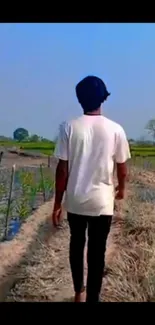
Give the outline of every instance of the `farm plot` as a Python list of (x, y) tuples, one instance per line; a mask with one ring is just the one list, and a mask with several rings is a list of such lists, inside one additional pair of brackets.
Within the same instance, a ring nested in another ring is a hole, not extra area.
[[(154, 172), (148, 170), (134, 165), (131, 162), (129, 182), (127, 188), (127, 196), (125, 201), (120, 206), (118, 205), (107, 247), (106, 263), (107, 273), (103, 281), (101, 296), (102, 301), (115, 301), (119, 302), (124, 301), (128, 302), (147, 301), (155, 301), (155, 286), (154, 282), (155, 260), (155, 217), (154, 219), (155, 211), (154, 205), (155, 195), (155, 181)], [(16, 282), (8, 294), (6, 301), (71, 301), (73, 294), (73, 290), (68, 258), (68, 251), (69, 233), (67, 224), (65, 219), (60, 230), (51, 235), (50, 226), (48, 222), (43, 225), (40, 232), (36, 235), (37, 248), (29, 258), (20, 265), (20, 273)], [(51, 203), (47, 208), (47, 215), (51, 214)], [(84, 270), (87, 271), (87, 265)]]
[(12, 237), (16, 234), (20, 227), (20, 226), (30, 214), (46, 201), (48, 201), (53, 195), (54, 185), (54, 181), (52, 169), (41, 165), (36, 167), (32, 166), (21, 167), (15, 168), (8, 168), (4, 167), (0, 168), (0, 241), (13, 238)]
[[(124, 301), (128, 302), (145, 301), (155, 301), (155, 286), (154, 282), (155, 260), (155, 227), (154, 192), (155, 184), (147, 183), (147, 177), (144, 183), (139, 183), (139, 178), (141, 174), (145, 174), (146, 170), (142, 171), (135, 167), (130, 170), (131, 179), (128, 184), (127, 191), (127, 197), (122, 206), (117, 206), (117, 210), (107, 247), (106, 267), (108, 272), (104, 280), (101, 295), (101, 300), (110, 302), (115, 301), (119, 302)], [(57, 232), (54, 236), (50, 236), (48, 241), (42, 241), (40, 236), (40, 243), (36, 252), (21, 267), (20, 277), (8, 295), (6, 301), (71, 301), (73, 294), (72, 283), (68, 259), (68, 246), (69, 236), (67, 223), (65, 221), (62, 229)], [(147, 171), (148, 180), (154, 179), (154, 173)], [(46, 232), (48, 225), (45, 225), (43, 232)]]

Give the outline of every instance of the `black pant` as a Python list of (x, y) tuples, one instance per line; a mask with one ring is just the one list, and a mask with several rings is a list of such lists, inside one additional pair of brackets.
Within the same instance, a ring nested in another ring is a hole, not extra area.
[(69, 223), (71, 236), (70, 241), (70, 262), (75, 293), (79, 293), (83, 290), (84, 286), (84, 249), (86, 238), (86, 230), (88, 225), (88, 244), (87, 261), (88, 265), (87, 288), (87, 295), (86, 302), (98, 302), (101, 288), (104, 269), (105, 259), (106, 243), (107, 239), (110, 229), (111, 224), (112, 216), (102, 215), (98, 217), (85, 216), (68, 213), (68, 221)]

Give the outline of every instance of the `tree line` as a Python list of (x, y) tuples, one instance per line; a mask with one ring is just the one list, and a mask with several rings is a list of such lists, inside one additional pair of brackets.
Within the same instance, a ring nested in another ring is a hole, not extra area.
[[(29, 135), (29, 133), (27, 129), (20, 127), (21, 128), (17, 128), (13, 133), (13, 138), (15, 141), (22, 142), (51, 142), (51, 140), (47, 139), (36, 134)], [(152, 136), (153, 144), (155, 143), (155, 119), (150, 119), (152, 120), (149, 120), (145, 127), (145, 128), (150, 135)], [(137, 141), (136, 141), (133, 139), (129, 139), (129, 142), (132, 143), (150, 143), (150, 141), (145, 141), (144, 137), (140, 137), (142, 138)], [(10, 138), (6, 138), (8, 137), (1, 136), (0, 138), (5, 141), (5, 139), (9, 140), (13, 140)], [(53, 141), (56, 142), (57, 138)]]
[(131, 138), (128, 140), (131, 145), (133, 144), (144, 145), (154, 145), (155, 143), (155, 119), (150, 119), (147, 123), (145, 127), (145, 129), (152, 138), (152, 141), (148, 140), (145, 139), (145, 136), (141, 136), (138, 140), (133, 140), (135, 139)]
[(17, 128), (13, 133), (13, 138), (15, 141), (24, 142), (50, 142), (52, 141), (43, 137), (38, 136), (37, 134), (29, 135), (29, 133), (27, 129), (23, 128)]

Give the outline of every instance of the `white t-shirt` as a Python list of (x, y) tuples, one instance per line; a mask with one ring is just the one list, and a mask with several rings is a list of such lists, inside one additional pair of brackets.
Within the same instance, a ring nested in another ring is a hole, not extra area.
[(113, 181), (114, 163), (123, 163), (130, 158), (130, 151), (126, 135), (122, 127), (118, 124), (101, 115), (97, 115), (93, 116), (89, 115), (84, 115), (79, 118), (69, 122), (65, 122), (60, 125), (59, 136), (55, 152), (55, 157), (62, 160), (68, 161), (69, 169), (69, 175), (67, 188), (66, 192), (65, 203), (66, 210), (71, 213), (82, 215), (94, 216), (105, 215), (113, 215), (114, 205), (114, 186)]

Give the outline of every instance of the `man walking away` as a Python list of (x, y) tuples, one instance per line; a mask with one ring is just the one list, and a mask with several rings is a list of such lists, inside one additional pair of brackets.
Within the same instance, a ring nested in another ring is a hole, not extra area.
[[(86, 302), (98, 302), (102, 283), (105, 260), (106, 241), (110, 230), (111, 222), (114, 210), (114, 198), (120, 200), (124, 198), (125, 184), (127, 173), (126, 161), (130, 158), (130, 154), (128, 142), (123, 128), (118, 124), (106, 118), (101, 112), (101, 106), (110, 94), (102, 80), (93, 76), (88, 76), (76, 85), (76, 94), (79, 102), (83, 109), (83, 115), (76, 119), (61, 125), (55, 155), (59, 160), (56, 171), (56, 189), (55, 202), (52, 217), (54, 226), (58, 226), (61, 218), (61, 214), (62, 210), (61, 205), (64, 193), (66, 190), (65, 202), (70, 230), (70, 263), (75, 293), (75, 302), (79, 302), (84, 301), (85, 286), (84, 285), (84, 249), (86, 237), (86, 229), (88, 229), (88, 251), (87, 255), (88, 271), (86, 290)], [(118, 184), (116, 194), (115, 193), (113, 180), (114, 164), (116, 164)]]

